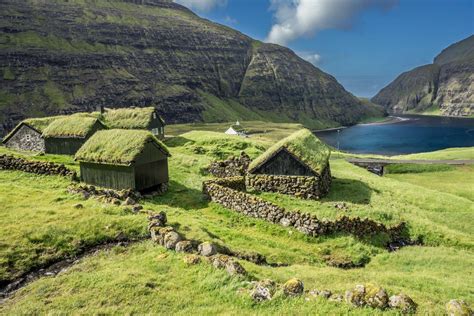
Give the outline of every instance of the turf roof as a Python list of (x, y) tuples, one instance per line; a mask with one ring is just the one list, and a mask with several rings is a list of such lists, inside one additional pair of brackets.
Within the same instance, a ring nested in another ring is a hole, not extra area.
[(75, 115), (77, 116), (70, 116), (57, 119), (52, 122), (45, 128), (43, 132), (43, 136), (48, 138), (53, 137), (79, 137), (83, 138), (87, 136), (93, 129), (95, 125), (99, 120), (93, 117), (83, 116)]
[(331, 149), (322, 142), (308, 129), (302, 129), (281, 140), (270, 148), (251, 163), (249, 167), (249, 172), (251, 173), (260, 167), (269, 160), (282, 149), (286, 149), (288, 151), (311, 169), (311, 170), (319, 175), (328, 164)]
[(133, 130), (113, 129), (111, 130), (105, 130), (96, 132), (79, 150), (75, 155), (75, 159), (79, 161), (110, 164), (125, 165), (129, 165), (134, 162), (149, 142), (155, 142), (166, 155), (171, 156), (165, 145), (161, 142), (148, 131), (142, 130)]
[[(129, 108), (113, 109), (109, 109), (105, 112), (104, 117), (106, 123), (108, 127), (112, 128), (133, 129), (148, 129), (150, 123), (153, 119), (154, 107), (146, 107), (142, 108)], [(162, 120), (161, 118), (158, 119)]]

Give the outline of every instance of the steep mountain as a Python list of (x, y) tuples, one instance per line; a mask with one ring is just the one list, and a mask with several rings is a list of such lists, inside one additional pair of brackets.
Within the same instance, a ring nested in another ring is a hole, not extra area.
[(1, 0), (0, 6), (0, 134), (11, 128), (19, 120), (25, 117), (93, 110), (99, 105), (119, 107), (152, 105), (157, 107), (167, 122), (220, 121), (255, 119), (301, 122), (311, 127), (352, 124), (367, 116), (380, 115), (380, 111), (369, 109), (348, 92), (332, 77), (300, 58), (290, 50), (280, 46), (261, 43), (230, 28), (202, 19), (189, 10), (169, 0), (50, 0), (46, 1), (24, 0)]
[(452, 45), (442, 51), (434, 60), (433, 64), (418, 67), (402, 74), (391, 83), (380, 91), (372, 100), (375, 103), (384, 106), (389, 112), (398, 113), (427, 113), (454, 116), (474, 116), (474, 35), (470, 37)]

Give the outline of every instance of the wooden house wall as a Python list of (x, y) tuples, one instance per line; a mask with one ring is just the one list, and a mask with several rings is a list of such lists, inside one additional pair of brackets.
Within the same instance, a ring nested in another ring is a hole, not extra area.
[(156, 136), (160, 139), (163, 139), (164, 137), (164, 130), (165, 126), (161, 120), (156, 110), (154, 114), (153, 114), (156, 118), (155, 117), (154, 119), (152, 115), (152, 119), (149, 124), (148, 129), (148, 130), (153, 131), (153, 129), (157, 128), (159, 132), (158, 133)]
[(142, 190), (154, 187), (160, 184), (169, 182), (168, 167), (168, 161), (166, 158), (161, 160), (147, 163), (135, 166), (135, 182), (137, 190)]
[(280, 175), (307, 176), (315, 176), (314, 172), (298, 160), (292, 155), (285, 150), (281, 150), (274, 156), (265, 163), (259, 168), (251, 173), (256, 174)]
[(80, 162), (80, 170), (82, 181), (90, 184), (119, 190), (124, 189), (136, 189), (134, 168), (126, 166), (117, 166), (100, 164)]
[(84, 138), (49, 138), (49, 137), (45, 139), (45, 153), (55, 154), (74, 155), (85, 142), (88, 139)]

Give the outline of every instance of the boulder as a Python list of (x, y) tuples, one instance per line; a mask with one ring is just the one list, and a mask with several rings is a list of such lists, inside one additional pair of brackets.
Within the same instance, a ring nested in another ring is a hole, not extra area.
[(345, 298), (346, 302), (356, 307), (360, 307), (365, 305), (365, 286), (363, 285), (357, 285), (354, 289), (346, 291)]
[(342, 302), (344, 298), (343, 295), (339, 294), (333, 294), (329, 299), (329, 301), (341, 303), (339, 302)]
[(161, 245), (164, 245), (164, 238), (166, 234), (170, 232), (174, 232), (174, 228), (169, 226), (165, 227), (152, 227), (150, 230), (151, 237), (153, 241)]
[(293, 278), (289, 280), (283, 285), (283, 292), (285, 296), (293, 297), (298, 296), (302, 294), (304, 290), (304, 285), (302, 281), (296, 278)]
[(201, 262), (201, 258), (197, 255), (193, 254), (191, 254), (184, 257), (183, 260), (187, 265), (195, 265)]
[(217, 247), (213, 244), (209, 242), (204, 242), (200, 244), (199, 243), (198, 250), (199, 254), (203, 256), (209, 257), (214, 255), (217, 254)]
[(246, 273), (246, 271), (243, 267), (239, 262), (233, 260), (229, 260), (226, 264), (225, 268), (229, 275), (245, 275)]
[(210, 259), (210, 261), (214, 267), (218, 269), (222, 269), (226, 268), (227, 263), (231, 261), (231, 259), (229, 256), (220, 254), (219, 254), (212, 256)]
[(176, 252), (182, 252), (191, 253), (193, 250), (193, 245), (191, 241), (187, 240), (183, 240), (178, 242), (175, 247)]
[(385, 309), (388, 305), (389, 298), (387, 293), (383, 288), (370, 284), (369, 284), (365, 286), (365, 294), (364, 299), (366, 304), (371, 307), (374, 308)]
[(136, 203), (137, 202), (130, 197), (127, 197), (124, 202), (124, 205), (135, 205)]
[(274, 295), (276, 291), (276, 283), (273, 281), (269, 279), (265, 279), (255, 283), (254, 287), (250, 293), (251, 298), (255, 301), (259, 302), (267, 300), (271, 300)]
[(404, 294), (400, 293), (402, 294), (390, 296), (388, 303), (389, 307), (394, 309), (398, 309), (404, 314), (411, 314), (415, 313), (417, 308), (417, 304), (408, 296)]
[(473, 312), (469, 305), (463, 300), (454, 299), (449, 301), (446, 305), (446, 311), (449, 316), (472, 316)]
[(164, 247), (168, 249), (173, 250), (176, 248), (177, 243), (181, 241), (182, 239), (182, 237), (176, 232), (175, 231), (171, 231), (171, 232), (166, 233), (164, 237)]

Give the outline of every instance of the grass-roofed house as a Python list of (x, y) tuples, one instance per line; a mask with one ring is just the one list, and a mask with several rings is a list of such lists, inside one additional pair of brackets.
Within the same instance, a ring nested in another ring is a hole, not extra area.
[(43, 118), (34, 118), (26, 119), (21, 122), (8, 134), (3, 138), (2, 143), (7, 147), (12, 149), (25, 151), (44, 152), (45, 150), (45, 143), (42, 134), (45, 128), (52, 122), (59, 117), (45, 117)]
[(98, 118), (95, 117), (76, 115), (64, 117), (55, 120), (46, 127), (43, 132), (43, 137), (45, 141), (45, 153), (56, 154), (74, 155), (79, 149), (93, 134), (99, 130), (105, 129), (105, 127)]
[(249, 166), (248, 173), (246, 178), (247, 186), (260, 191), (283, 193), (309, 199), (317, 199), (327, 194), (331, 184), (331, 175), (329, 162), (330, 154), (330, 149), (323, 143), (310, 131), (306, 129), (302, 129), (275, 144), (260, 156), (255, 159)]
[(142, 108), (136, 107), (130, 108), (106, 109), (104, 115), (104, 120), (107, 126), (112, 129), (134, 129), (149, 130), (155, 136), (160, 139), (164, 139), (165, 133), (164, 129), (165, 123), (154, 107), (144, 107)]
[(101, 131), (93, 135), (80, 149), (76, 154), (75, 158), (80, 164), (81, 177), (84, 182), (95, 185), (116, 189), (131, 189), (141, 191), (149, 189), (157, 189), (165, 192), (169, 181), (168, 168), (168, 158), (170, 154), (167, 148), (154, 136), (149, 131), (139, 130), (122, 130), (114, 129)]

